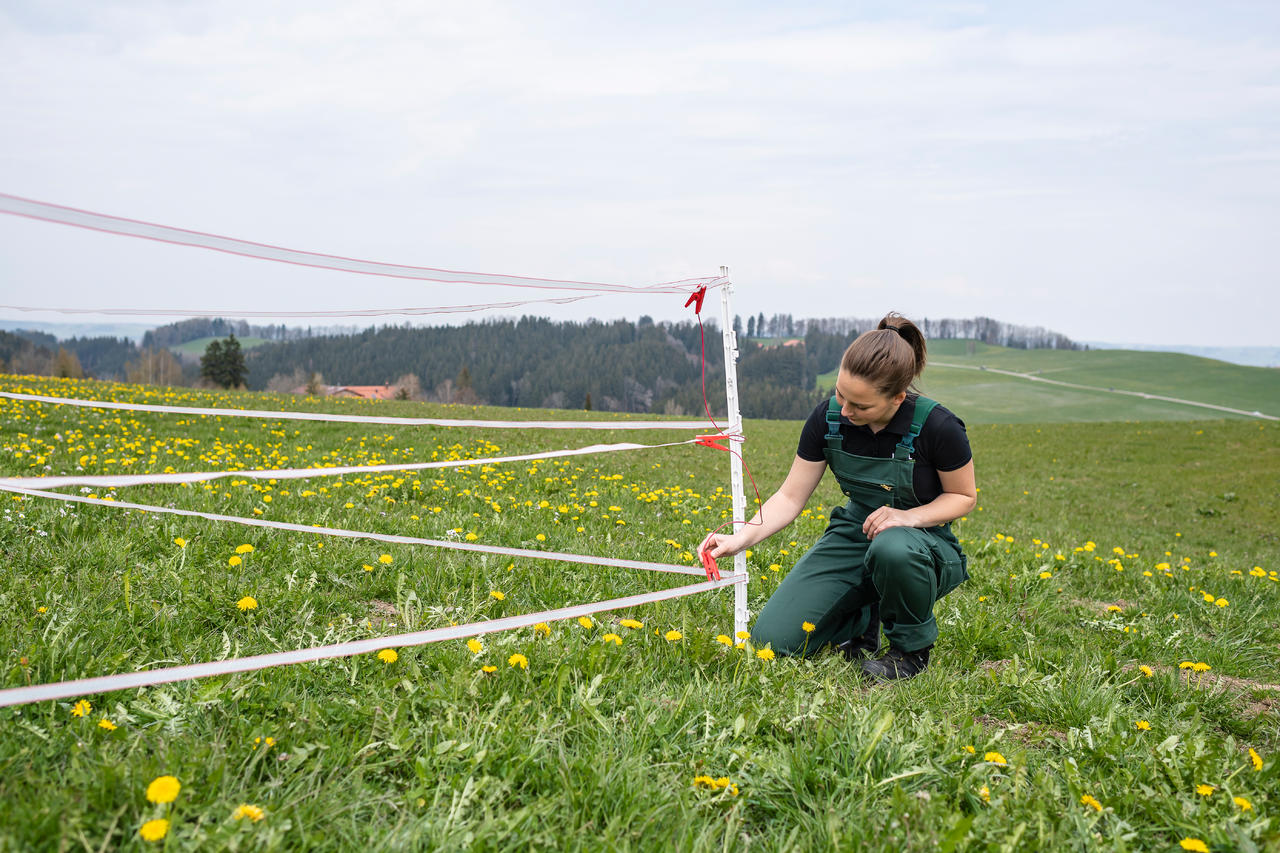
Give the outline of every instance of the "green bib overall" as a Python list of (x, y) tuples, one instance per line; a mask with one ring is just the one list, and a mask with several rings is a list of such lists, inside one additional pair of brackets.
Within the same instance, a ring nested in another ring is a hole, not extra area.
[[(867, 515), (884, 505), (904, 510), (921, 505), (913, 489), (914, 443), (936, 402), (923, 397), (916, 398), (910, 429), (889, 458), (863, 457), (843, 451), (839, 427), (840, 407), (833, 396), (827, 412), (826, 461), (849, 502), (832, 510), (829, 525), (820, 540), (795, 564), (761, 611), (751, 632), (755, 645), (770, 644), (775, 652), (810, 656), (828, 643), (840, 644), (862, 634), (868, 627), (871, 603), (878, 601), (883, 628), (891, 646), (906, 652), (932, 646), (938, 634), (933, 608), (937, 600), (967, 579), (966, 559), (948, 523), (925, 529), (905, 527), (889, 528), (870, 541), (861, 530)], [(805, 621), (814, 625), (812, 632), (803, 631)]]

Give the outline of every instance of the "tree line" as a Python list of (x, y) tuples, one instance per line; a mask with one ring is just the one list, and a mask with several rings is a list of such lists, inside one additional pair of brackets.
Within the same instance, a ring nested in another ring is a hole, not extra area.
[(353, 334), (359, 330), (358, 326), (335, 326), (316, 329), (312, 327), (288, 327), (283, 324), (253, 325), (246, 321), (221, 318), (192, 318), (161, 326), (144, 333), (141, 343), (142, 350), (174, 347), (193, 340), (210, 337), (224, 338), (233, 334), (241, 338), (252, 337), (275, 341), (296, 340), (318, 334)]
[[(722, 338), (714, 321), (705, 321), (705, 403), (700, 330), (694, 321), (656, 322), (652, 319), (576, 322), (524, 316), (519, 319), (493, 319), (451, 327), (388, 326), (321, 332), (248, 325), (242, 321), (194, 319), (151, 330), (140, 347), (123, 338), (72, 338), (62, 341), (41, 332), (0, 333), (0, 371), (109, 379), (160, 385), (246, 385), (249, 389), (325, 393), (326, 382), (347, 385), (395, 385), (401, 397), (451, 403), (698, 415), (709, 405), (714, 413), (724, 411)], [(739, 336), (739, 397), (744, 417), (803, 419), (831, 390), (816, 388), (816, 377), (834, 369), (849, 341), (879, 321), (852, 317), (796, 320), (785, 314), (759, 315), (733, 321)], [(920, 320), (919, 324), (929, 338), (967, 337), (1005, 346), (1079, 348), (1064, 336), (978, 317), (966, 320)], [(164, 346), (223, 334), (228, 340), (213, 340), (202, 359), (178, 359)], [(271, 341), (242, 352), (235, 336), (244, 332)], [(788, 337), (786, 344), (758, 342), (759, 337)]]

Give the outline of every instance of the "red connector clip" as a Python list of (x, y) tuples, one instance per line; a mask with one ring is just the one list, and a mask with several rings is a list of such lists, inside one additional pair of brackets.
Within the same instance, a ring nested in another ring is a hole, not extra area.
[(700, 555), (706, 574), (708, 580), (721, 580), (721, 576), (715, 558), (712, 557), (709, 551), (703, 550)]
[(699, 316), (702, 309), (703, 302), (707, 289), (705, 285), (691, 293), (686, 302), (684, 307), (695, 306), (695, 314)]
[(702, 446), (728, 451), (730, 447), (720, 444), (721, 441), (727, 442), (731, 440), (731, 436), (724, 434), (708, 434), (695, 436), (695, 443)]

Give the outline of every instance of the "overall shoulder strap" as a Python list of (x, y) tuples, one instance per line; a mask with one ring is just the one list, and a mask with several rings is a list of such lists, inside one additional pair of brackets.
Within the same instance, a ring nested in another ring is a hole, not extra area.
[(922, 430), (925, 421), (934, 408), (938, 405), (937, 401), (919, 395), (916, 400), (910, 429), (897, 446), (900, 450), (905, 451), (905, 455), (909, 457), (914, 451), (914, 442)]
[(826, 414), (827, 432), (825, 437), (827, 449), (843, 450), (843, 438), (840, 431), (840, 415), (841, 407), (834, 395), (830, 398)]

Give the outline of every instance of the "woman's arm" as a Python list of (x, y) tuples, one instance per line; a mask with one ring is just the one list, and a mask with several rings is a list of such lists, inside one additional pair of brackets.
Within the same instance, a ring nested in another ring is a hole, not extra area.
[(943, 492), (935, 499), (927, 504), (907, 510), (900, 510), (889, 507), (882, 507), (869, 514), (863, 526), (863, 532), (871, 539), (886, 529), (903, 526), (925, 528), (952, 521), (970, 512), (976, 504), (976, 484), (973, 461), (971, 460), (962, 467), (953, 471), (937, 471)]
[(798, 516), (817, 486), (827, 466), (825, 461), (808, 461), (797, 456), (784, 482), (772, 496), (764, 502), (751, 521), (731, 535), (710, 533), (699, 547), (700, 551), (708, 549), (713, 557), (733, 555), (763, 540), (789, 524)]

